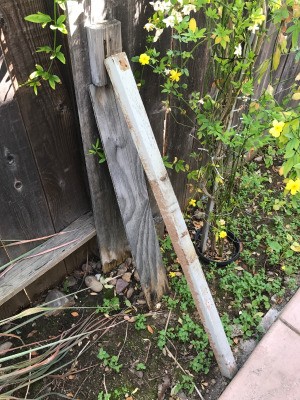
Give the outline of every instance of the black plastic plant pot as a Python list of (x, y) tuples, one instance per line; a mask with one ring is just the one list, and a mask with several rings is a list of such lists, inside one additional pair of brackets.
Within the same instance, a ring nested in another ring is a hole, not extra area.
[(233, 248), (232, 256), (228, 259), (226, 260), (218, 261), (211, 259), (207, 257), (200, 251), (199, 244), (196, 243), (200, 243), (201, 238), (202, 234), (202, 229), (200, 229), (196, 231), (195, 238), (194, 243), (195, 241), (195, 246), (196, 252), (199, 258), (203, 263), (208, 264), (214, 264), (219, 267), (224, 267), (230, 264), (238, 259), (240, 254), (241, 249), (241, 245), (240, 242), (232, 232), (228, 231), (226, 231), (227, 235), (226, 240), (232, 244)]

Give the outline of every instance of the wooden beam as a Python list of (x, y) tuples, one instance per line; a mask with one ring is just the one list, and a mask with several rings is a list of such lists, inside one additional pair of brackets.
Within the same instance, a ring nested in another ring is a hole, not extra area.
[(62, 261), (68, 256), (96, 235), (93, 217), (91, 212), (82, 216), (64, 230), (44, 243), (34, 249), (27, 258), (19, 261), (0, 279), (0, 306), (42, 276), (48, 271)]
[(92, 102), (96, 118), (107, 160), (128, 239), (148, 306), (152, 309), (166, 292), (168, 288), (167, 278), (161, 255), (149, 201), (148, 193), (142, 166), (121, 110), (118, 105), (111, 87), (97, 88), (91, 84), (90, 89)]
[(89, 61), (87, 38), (85, 24), (90, 22), (89, 17), (90, 10), (85, 7), (86, 1), (79, 2), (70, 0), (67, 3), (70, 55), (71, 59), (76, 97), (84, 151), (95, 223), (97, 234), (101, 259), (104, 271), (108, 271), (124, 261), (130, 254), (128, 243), (107, 166), (103, 164), (99, 165), (97, 157), (89, 155), (89, 150), (96, 141), (99, 136), (89, 95), (88, 87), (92, 82)]
[(92, 81), (93, 84), (100, 87), (106, 85), (108, 81), (107, 73), (104, 64), (104, 59), (109, 55), (118, 53), (122, 51), (121, 28), (121, 24), (118, 20), (114, 20), (88, 26), (87, 28), (87, 35), (90, 58), (90, 65)]
[(117, 97), (120, 103), (126, 121), (159, 207), (175, 250), (190, 288), (191, 292), (219, 366), (222, 374), (231, 379), (236, 371), (236, 364), (228, 342), (218, 313), (192, 242), (173, 189), (157, 145), (128, 60), (124, 52), (116, 55), (108, 57), (105, 61), (106, 66)]

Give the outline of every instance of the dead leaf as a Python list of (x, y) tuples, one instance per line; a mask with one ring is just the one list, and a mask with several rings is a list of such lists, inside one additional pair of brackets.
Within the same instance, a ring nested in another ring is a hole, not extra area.
[(35, 351), (33, 351), (29, 354), (31, 354), (31, 357), (35, 357), (39, 355), (39, 353)]
[(66, 394), (67, 397), (72, 398), (74, 397), (74, 394), (71, 392), (70, 392)]
[(75, 311), (70, 314), (74, 317), (78, 317), (79, 315), (79, 313)]
[(236, 336), (233, 340), (234, 343), (237, 344), (239, 343), (239, 340)]
[(27, 338), (33, 337), (38, 331), (36, 330), (31, 331), (29, 334), (28, 332)]
[(147, 325), (147, 329), (149, 333), (153, 334), (154, 332), (153, 328), (149, 325)]
[(125, 315), (124, 317), (124, 321), (125, 320), (131, 323), (135, 322), (135, 318), (133, 317), (128, 316), (130, 315)]
[(74, 380), (75, 379), (75, 375), (71, 374), (68, 376), (69, 381), (70, 380)]

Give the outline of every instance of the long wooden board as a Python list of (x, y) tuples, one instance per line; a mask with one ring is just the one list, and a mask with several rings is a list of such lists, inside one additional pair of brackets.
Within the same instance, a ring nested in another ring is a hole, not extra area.
[(163, 264), (149, 201), (146, 183), (142, 166), (122, 112), (116, 101), (112, 86), (98, 87), (91, 85), (90, 92), (95, 115), (105, 152), (109, 169), (114, 186), (124, 225), (140, 278), (142, 287), (149, 307), (152, 308), (167, 290), (168, 286), (165, 269)]
[(6, 302), (16, 294), (45, 274), (45, 273), (58, 264), (77, 249), (94, 237), (96, 233), (93, 217), (91, 213), (87, 213), (79, 218), (59, 234), (51, 238), (41, 245), (37, 247), (30, 253), (29, 258), (19, 261), (0, 279), (0, 305)]
[(90, 12), (87, 2), (80, 2), (69, 0), (67, 3), (68, 14), (69, 42), (70, 53), (80, 125), (84, 152), (94, 216), (98, 239), (101, 259), (104, 270), (108, 270), (120, 263), (130, 254), (128, 243), (114, 192), (107, 165), (99, 165), (97, 157), (89, 155), (89, 150), (96, 141), (99, 136), (88, 91), (88, 87), (92, 82), (89, 61), (87, 37), (85, 28)]
[(161, 212), (175, 250), (190, 288), (195, 303), (221, 371), (224, 376), (232, 378), (236, 371), (236, 364), (226, 337), (225, 332), (198, 258), (183, 217), (180, 208), (158, 148), (151, 126), (144, 107), (128, 60), (125, 52), (106, 58), (105, 64), (117, 98), (122, 110), (130, 132)]

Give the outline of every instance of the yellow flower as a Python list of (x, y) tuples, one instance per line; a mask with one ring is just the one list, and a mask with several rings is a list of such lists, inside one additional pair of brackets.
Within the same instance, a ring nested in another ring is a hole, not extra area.
[(220, 219), (219, 222), (220, 225), (223, 226), (225, 225), (225, 220), (224, 219)]
[(197, 206), (196, 205), (196, 200), (195, 199), (191, 199), (189, 202), (189, 205), (193, 207)]
[(176, 273), (171, 271), (172, 272), (168, 272), (170, 273), (168, 274), (170, 278), (174, 278), (176, 275)]
[(194, 33), (197, 29), (197, 24), (195, 18), (191, 18), (189, 22), (189, 29)]
[(170, 78), (170, 80), (178, 82), (182, 73), (176, 70), (171, 70), (169, 74)]
[(219, 233), (219, 237), (222, 239), (226, 238), (227, 236), (227, 232), (226, 231), (222, 231)]
[(289, 179), (286, 185), (285, 191), (290, 191), (291, 195), (295, 195), (298, 192), (300, 192), (300, 179), (296, 179), (295, 181), (291, 179)]
[(285, 271), (286, 269), (287, 268), (283, 265), (281, 268), (281, 270)]
[(285, 123), (283, 121), (279, 121), (275, 120), (272, 122), (273, 126), (269, 131), (270, 134), (274, 137), (279, 137), (284, 127)]
[(139, 60), (140, 64), (142, 65), (146, 65), (150, 63), (150, 57), (145, 53), (144, 53), (140, 55)]

